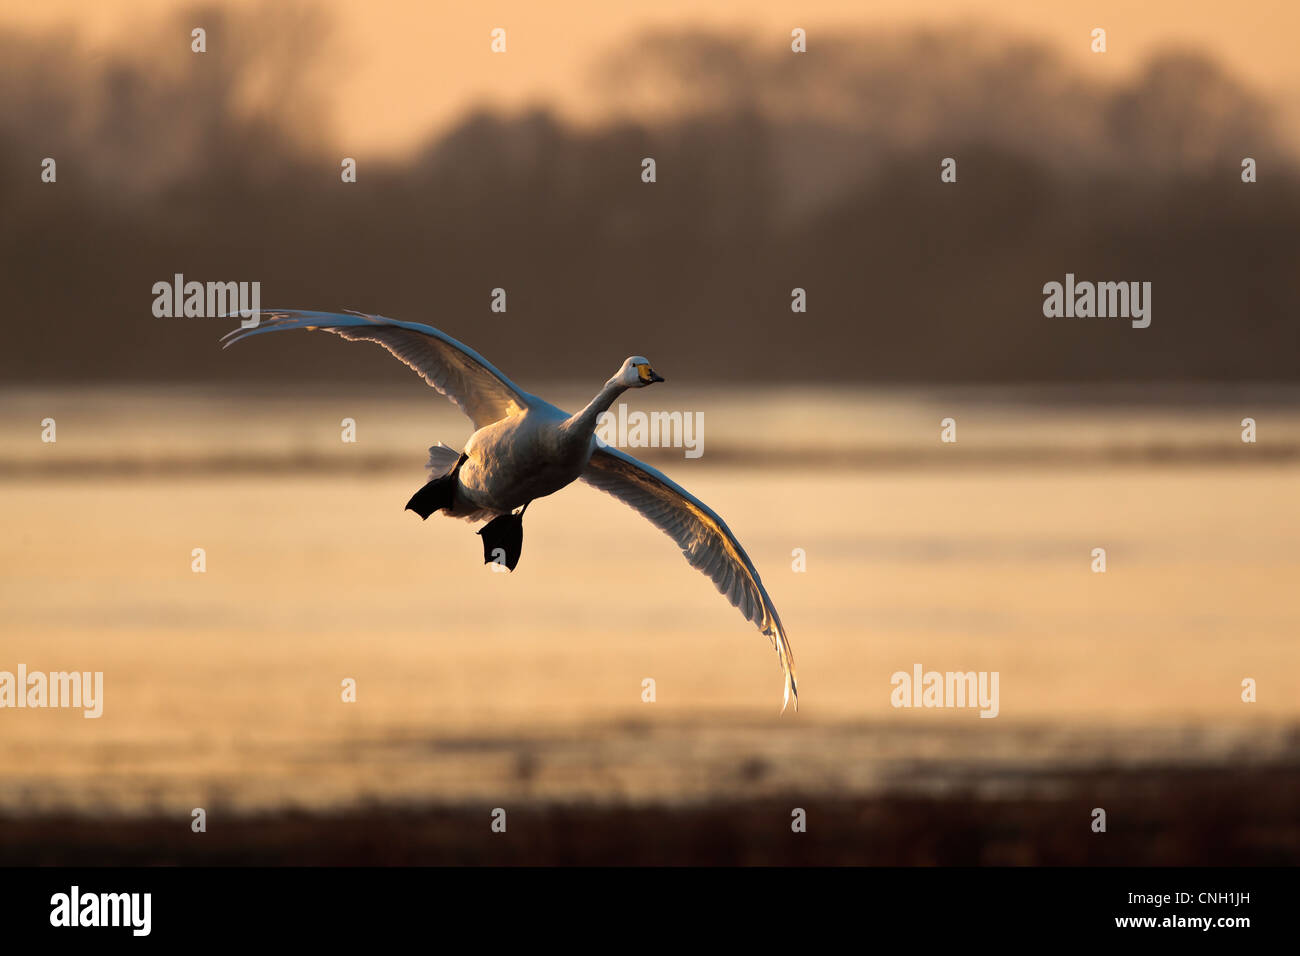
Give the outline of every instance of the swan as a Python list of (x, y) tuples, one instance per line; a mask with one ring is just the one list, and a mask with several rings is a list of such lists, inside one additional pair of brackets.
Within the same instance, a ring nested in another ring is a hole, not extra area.
[(598, 419), (624, 391), (665, 381), (643, 356), (630, 356), (581, 412), (571, 415), (518, 387), (479, 354), (434, 327), (375, 315), (292, 310), (263, 310), (260, 323), (250, 328), (242, 325), (223, 337), (224, 348), (256, 335), (292, 329), (328, 331), (350, 341), (369, 341), (384, 347), (466, 414), (476, 428), (461, 453), (440, 443), (430, 448), (430, 480), (410, 498), (406, 507), (426, 520), (435, 511), (466, 520), (489, 519), (479, 533), (483, 539), (485, 562), (503, 562), (513, 572), (522, 548), (522, 517), (530, 503), (580, 480), (628, 504), (673, 539), (691, 565), (708, 576), (722, 594), (768, 637), (777, 653), (784, 677), (783, 714), (792, 697), (798, 711), (798, 693), (793, 658), (783, 625), (755, 567), (733, 533), (717, 513), (659, 471), (594, 437)]

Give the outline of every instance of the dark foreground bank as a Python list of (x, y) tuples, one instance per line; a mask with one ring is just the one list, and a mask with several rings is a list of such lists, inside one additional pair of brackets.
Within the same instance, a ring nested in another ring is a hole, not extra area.
[[(680, 805), (505, 805), (505, 832), (493, 832), (493, 805), (360, 807), (326, 813), (284, 812), (251, 816), (224, 816), (218, 807), (208, 807), (207, 832), (193, 833), (188, 815), (97, 818), (67, 815), (0, 817), (0, 866), (199, 865), (1024, 865), (1223, 866), (1300, 864), (1300, 768), (1286, 765), (1234, 767), (1113, 769), (1024, 781), (985, 780), (978, 786), (940, 795), (899, 794), (857, 799), (796, 794), (743, 801)], [(805, 810), (806, 832), (793, 831), (794, 810)], [(1105, 810), (1106, 832), (1093, 831), (1097, 808)]]

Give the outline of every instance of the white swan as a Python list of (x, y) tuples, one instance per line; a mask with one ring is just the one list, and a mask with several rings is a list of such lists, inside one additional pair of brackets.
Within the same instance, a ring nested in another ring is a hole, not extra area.
[(554, 493), (579, 478), (630, 505), (675, 540), (690, 564), (710, 577), (720, 592), (772, 641), (784, 673), (783, 713), (792, 696), (799, 709), (794, 663), (784, 628), (753, 564), (727, 525), (714, 511), (657, 470), (612, 447), (599, 445), (594, 434), (598, 418), (623, 391), (664, 381), (641, 356), (630, 357), (583, 410), (573, 416), (520, 389), (477, 353), (433, 327), (368, 315), (280, 310), (265, 312), (258, 327), (236, 329), (224, 337), (226, 347), (251, 336), (289, 329), (325, 330), (352, 341), (375, 341), (417, 372), (423, 379), (460, 408), (477, 428), (460, 454), (440, 444), (430, 449), (431, 479), (406, 505), (425, 519), (436, 510), (469, 520), (492, 518), (478, 533), (483, 536), (485, 561), (503, 560), (513, 571), (522, 548), (522, 512), (532, 500)]

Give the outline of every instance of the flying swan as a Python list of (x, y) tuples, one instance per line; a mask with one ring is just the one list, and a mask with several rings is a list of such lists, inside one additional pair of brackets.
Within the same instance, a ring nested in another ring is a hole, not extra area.
[(235, 329), (224, 337), (225, 348), (250, 336), (291, 329), (326, 330), (350, 341), (373, 341), (386, 349), (464, 412), (477, 428), (460, 454), (441, 443), (430, 448), (431, 479), (405, 505), (425, 520), (435, 511), (466, 520), (491, 519), (480, 529), (486, 562), (503, 561), (513, 572), (522, 548), (522, 515), (530, 503), (580, 479), (628, 504), (673, 539), (691, 565), (710, 577), (720, 592), (769, 638), (777, 652), (784, 676), (783, 713), (791, 698), (799, 709), (793, 657), (782, 623), (754, 565), (730, 529), (716, 512), (657, 470), (594, 438), (598, 418), (622, 392), (664, 381), (642, 356), (629, 357), (584, 409), (573, 416), (522, 390), (476, 352), (431, 326), (369, 315), (290, 310), (267, 311), (257, 327)]

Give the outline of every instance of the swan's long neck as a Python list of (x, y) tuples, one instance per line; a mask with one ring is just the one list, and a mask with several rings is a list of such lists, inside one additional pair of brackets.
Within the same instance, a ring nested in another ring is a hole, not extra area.
[(627, 390), (627, 387), (611, 379), (603, 388), (588, 404), (585, 408), (565, 421), (560, 428), (569, 437), (586, 441), (594, 434), (600, 414), (607, 411), (617, 397)]

